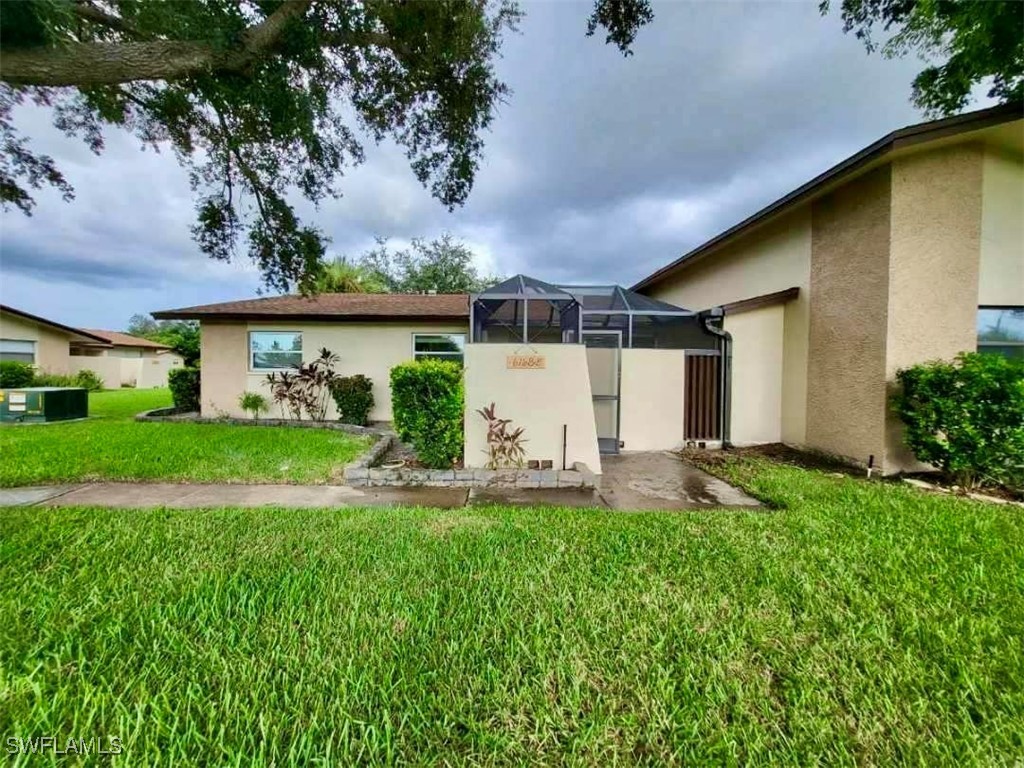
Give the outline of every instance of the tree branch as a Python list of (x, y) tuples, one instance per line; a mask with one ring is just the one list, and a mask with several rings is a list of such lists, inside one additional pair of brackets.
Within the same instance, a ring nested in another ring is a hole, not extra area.
[(153, 35), (148, 35), (139, 30), (121, 18), (110, 14), (93, 5), (87, 0), (76, 0), (73, 10), (74, 15), (83, 20), (96, 24), (142, 39), (152, 39)]
[(241, 47), (222, 50), (204, 41), (169, 41), (73, 43), (56, 47), (39, 47), (7, 51), (0, 58), (0, 80), (17, 85), (88, 87), (151, 80), (173, 80), (201, 72), (224, 71), (243, 71), (257, 59), (271, 50), (290, 21), (303, 15), (313, 0), (288, 0), (263, 21), (249, 28), (243, 33)]

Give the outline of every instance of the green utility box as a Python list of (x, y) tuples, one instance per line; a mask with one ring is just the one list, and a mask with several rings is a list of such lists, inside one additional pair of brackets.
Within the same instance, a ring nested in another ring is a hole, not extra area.
[(88, 391), (83, 388), (32, 387), (0, 390), (0, 421), (35, 422), (48, 422), (86, 418), (88, 414)]

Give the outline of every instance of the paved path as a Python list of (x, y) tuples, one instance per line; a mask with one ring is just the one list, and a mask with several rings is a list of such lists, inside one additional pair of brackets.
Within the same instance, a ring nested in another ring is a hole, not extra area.
[(55, 507), (68, 506), (96, 506), (130, 508), (159, 507), (191, 508), (228, 506), (233, 507), (279, 506), (284, 507), (329, 507), (415, 505), (448, 508), (465, 506), (469, 489), (447, 488), (381, 489), (356, 489), (345, 486), (309, 485), (180, 484), (170, 483), (112, 483), (104, 482), (70, 486), (0, 489), (0, 506), (32, 504)]
[(493, 504), (524, 506), (545, 505), (606, 508), (622, 510), (675, 510), (718, 507), (758, 507), (756, 499), (664, 451), (604, 457), (601, 490), (555, 489), (371, 488), (325, 485), (256, 485), (236, 484), (104, 483), (0, 489), (0, 506), (39, 505), (54, 507), (69, 506), (96, 506), (130, 508), (151, 507), (173, 507), (177, 508), (278, 506), (285, 507), (356, 507), (403, 505), (447, 508)]

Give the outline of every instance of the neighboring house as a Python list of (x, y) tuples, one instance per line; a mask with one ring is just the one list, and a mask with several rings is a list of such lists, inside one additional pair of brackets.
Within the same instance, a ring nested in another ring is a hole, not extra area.
[(184, 366), (184, 359), (168, 346), (143, 338), (115, 331), (96, 329), (79, 329), (92, 336), (105, 340), (105, 344), (97, 344), (87, 341), (72, 341), (70, 348), (70, 365), (73, 371), (91, 369), (100, 375), (106, 388), (117, 388), (125, 385), (141, 388), (167, 387), (169, 370)]
[(974, 349), (1024, 357), (1024, 115), (1017, 104), (912, 126), (892, 133), (639, 282), (632, 289), (656, 298), (696, 309), (725, 306), (724, 329), (732, 335), (729, 437), (736, 444), (780, 442), (822, 450), (866, 464), (871, 456), (887, 473), (914, 466), (914, 459), (902, 443), (901, 426), (887, 407), (896, 371), (904, 367)]
[(152, 387), (167, 386), (167, 372), (183, 365), (183, 358), (165, 345), (118, 332), (70, 327), (5, 305), (0, 305), (0, 360), (13, 360), (31, 364), (41, 372), (68, 375), (88, 368), (103, 378), (104, 387), (114, 389), (124, 386)]
[(87, 331), (70, 327), (5, 305), (0, 305), (0, 360), (10, 360), (28, 363), (45, 373), (66, 374), (74, 372), (70, 356), (70, 345), (75, 344), (108, 345), (106, 339)]

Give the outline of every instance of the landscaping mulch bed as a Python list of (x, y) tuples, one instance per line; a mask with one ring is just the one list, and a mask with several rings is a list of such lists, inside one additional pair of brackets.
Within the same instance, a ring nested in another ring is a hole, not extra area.
[(745, 447), (735, 447), (717, 450), (684, 449), (679, 453), (685, 460), (701, 468), (712, 472), (737, 457), (762, 458), (781, 464), (812, 470), (837, 473), (858, 477), (865, 477), (866, 473), (864, 468), (854, 466), (832, 456), (817, 452), (800, 450), (781, 443), (773, 443), (764, 445)]
[[(414, 448), (410, 445), (395, 439), (389, 449), (375, 466), (384, 466), (395, 462), (402, 461), (404, 467), (414, 469), (426, 469), (427, 467), (419, 460)], [(452, 469), (462, 469), (464, 466), (462, 459), (452, 465)]]

